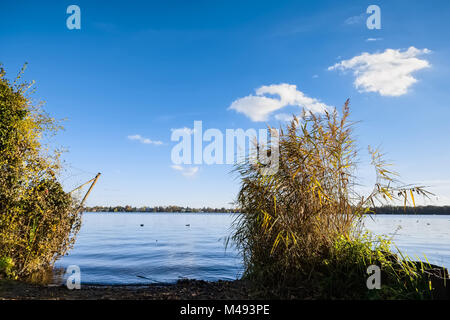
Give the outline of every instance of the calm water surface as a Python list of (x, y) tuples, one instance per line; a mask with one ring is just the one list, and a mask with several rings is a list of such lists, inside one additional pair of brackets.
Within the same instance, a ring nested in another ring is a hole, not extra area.
[(450, 216), (446, 215), (379, 215), (373, 217), (373, 220), (367, 217), (365, 221), (366, 228), (379, 235), (384, 235), (392, 239), (401, 252), (416, 260), (428, 261), (433, 264), (446, 267), (450, 269)]
[[(238, 278), (243, 274), (242, 259), (234, 248), (225, 248), (225, 239), (231, 232), (232, 214), (173, 213), (84, 213), (83, 223), (74, 249), (56, 263), (57, 268), (66, 268), (70, 265), (79, 265), (82, 283), (99, 284), (140, 284), (164, 282), (175, 282), (181, 278), (192, 278), (208, 280), (230, 280)], [(422, 258), (425, 254), (431, 263), (450, 267), (450, 216), (417, 216), (381, 215), (375, 217), (374, 221), (367, 219), (365, 223), (367, 228), (377, 234), (383, 234), (393, 238), (398, 247), (412, 257), (416, 255)]]
[(225, 248), (225, 238), (231, 233), (230, 228), (233, 218), (231, 214), (198, 213), (194, 214), (186, 213), (84, 213), (83, 218), (83, 223), (74, 248), (64, 257), (56, 263), (56, 267), (66, 268), (70, 265), (78, 265), (81, 270), (81, 277), (82, 283), (99, 284), (139, 284), (163, 282), (175, 282), (181, 278), (192, 278), (208, 280), (232, 280), (240, 277), (242, 270), (241, 259), (234, 248)]

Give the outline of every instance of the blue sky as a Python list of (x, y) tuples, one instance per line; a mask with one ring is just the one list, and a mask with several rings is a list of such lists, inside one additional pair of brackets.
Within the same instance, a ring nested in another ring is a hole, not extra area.
[[(3, 1), (0, 5), (0, 59), (10, 78), (14, 77), (25, 61), (29, 63), (25, 78), (36, 81), (37, 91), (34, 97), (46, 101), (45, 110), (57, 118), (67, 118), (65, 129), (54, 141), (70, 150), (63, 156), (68, 165), (64, 178), (67, 189), (101, 171), (102, 175), (87, 205), (149, 205), (230, 206), (240, 186), (229, 165), (208, 165), (173, 167), (170, 151), (176, 143), (170, 139), (173, 128), (192, 128), (195, 120), (202, 120), (204, 128), (264, 128), (266, 123), (278, 125), (285, 114), (298, 113), (302, 107), (310, 108), (312, 103), (340, 107), (347, 98), (351, 98), (352, 118), (359, 121), (356, 132), (361, 150), (361, 180), (368, 184), (374, 180), (365, 155), (368, 145), (381, 146), (405, 182), (429, 185), (438, 198), (433, 198), (432, 204), (450, 204), (449, 100), (450, 46), (449, 38), (450, 2), (443, 1), (376, 1), (75, 1)], [(69, 30), (66, 26), (67, 6), (77, 4), (81, 10), (81, 30)], [(381, 29), (368, 30), (366, 8), (373, 4), (381, 8)], [(263, 100), (277, 110), (271, 113), (260, 108)], [(254, 91), (264, 86), (262, 93)], [(259, 116), (251, 115), (256, 109)]]

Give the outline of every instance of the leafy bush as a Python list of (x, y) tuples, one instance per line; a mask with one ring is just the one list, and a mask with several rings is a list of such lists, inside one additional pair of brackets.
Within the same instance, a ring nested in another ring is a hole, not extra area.
[(14, 264), (11, 258), (7, 257), (4, 257), (0, 258), (0, 274), (3, 274), (7, 276), (8, 277), (14, 277), (14, 271), (13, 273)]
[(47, 137), (53, 134), (60, 128), (55, 121), (41, 110), (40, 105), (35, 106), (26, 94), (32, 85), (24, 82), (19, 83), (23, 70), (12, 84), (6, 79), (4, 69), (0, 67), (0, 236), (0, 273), (10, 278), (24, 278), (35, 272), (52, 266), (55, 260), (69, 249), (80, 226), (80, 218), (75, 200), (63, 190), (56, 177), (60, 168), (59, 150), (51, 151), (49, 147), (41, 142)]
[[(255, 164), (249, 160), (235, 167), (243, 182), (236, 202), (242, 211), (235, 222), (235, 231), (232, 238), (243, 254), (247, 278), (253, 279), (263, 294), (276, 297), (297, 297), (307, 293), (311, 296), (338, 297), (357, 295), (362, 299), (367, 276), (366, 269), (371, 261), (382, 262), (386, 259), (380, 252), (389, 252), (389, 248), (382, 242), (381, 248), (361, 235), (361, 223), (363, 218), (377, 202), (400, 200), (406, 204), (410, 200), (414, 201), (414, 193), (427, 197), (427, 192), (420, 187), (402, 186), (395, 178), (396, 174), (390, 171), (379, 151), (369, 149), (377, 176), (377, 181), (372, 192), (367, 196), (361, 196), (355, 191), (356, 181), (356, 160), (358, 156), (352, 132), (353, 123), (349, 121), (349, 108), (347, 100), (340, 117), (337, 111), (320, 116), (304, 113), (300, 121), (296, 118), (279, 134), (279, 170), (272, 175), (263, 175), (264, 164)], [(401, 263), (388, 273), (404, 269)], [(260, 146), (256, 149), (269, 152), (269, 146)], [(360, 290), (353, 291), (346, 288), (354, 288), (354, 280)], [(408, 285), (405, 290), (412, 289)]]

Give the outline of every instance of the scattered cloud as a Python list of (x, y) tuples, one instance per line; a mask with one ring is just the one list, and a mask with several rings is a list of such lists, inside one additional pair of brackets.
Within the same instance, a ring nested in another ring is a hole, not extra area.
[(323, 113), (332, 107), (328, 106), (316, 99), (308, 97), (302, 92), (297, 89), (296, 85), (292, 85), (284, 83), (275, 85), (262, 86), (256, 90), (256, 95), (251, 95), (235, 100), (228, 108), (244, 114), (253, 121), (267, 121), (270, 115), (270, 114), (287, 106), (296, 106), (301, 107), (308, 111), (316, 113)]
[(152, 144), (157, 145), (161, 145), (164, 143), (161, 141), (156, 141), (146, 138), (145, 138), (138, 134), (134, 135), (129, 135), (128, 138), (129, 140), (133, 140), (138, 141), (144, 144)]
[(282, 113), (278, 113), (280, 114), (276, 114), (274, 117), (276, 120), (288, 122), (292, 120), (293, 120), (293, 116), (292, 114)]
[(345, 20), (344, 23), (348, 25), (351, 25), (358, 24), (364, 21), (365, 17), (365, 15), (363, 12), (362, 14), (355, 16), (350, 17)]
[(193, 134), (195, 131), (195, 129), (187, 128), (188, 127), (185, 127), (181, 128), (172, 128), (171, 130), (172, 132), (179, 131), (186, 133), (189, 135)]
[(367, 37), (366, 42), (372, 42), (379, 41), (383, 40), (383, 38), (368, 38)]
[(313, 78), (318, 78), (320, 77), (316, 74), (311, 77)]
[(362, 92), (377, 92), (383, 96), (400, 96), (407, 93), (409, 87), (417, 81), (411, 74), (414, 72), (431, 66), (427, 60), (417, 58), (420, 55), (432, 52), (427, 49), (418, 49), (412, 46), (406, 50), (396, 49), (386, 49), (384, 52), (371, 54), (366, 52), (352, 58), (348, 60), (344, 60), (328, 68), (328, 70), (352, 70), (356, 78), (354, 82), (355, 87)]
[(198, 173), (199, 167), (184, 167), (180, 165), (172, 165), (171, 168), (177, 171), (181, 172), (182, 175), (186, 177), (192, 177), (194, 176)]

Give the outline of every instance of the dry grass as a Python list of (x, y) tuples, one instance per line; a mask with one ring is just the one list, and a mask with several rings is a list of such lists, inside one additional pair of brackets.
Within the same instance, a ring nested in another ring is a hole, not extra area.
[[(254, 164), (249, 161), (237, 166), (236, 171), (242, 180), (237, 202), (242, 211), (235, 222), (235, 232), (232, 238), (239, 247), (244, 257), (247, 277), (254, 279), (270, 290), (300, 287), (305, 279), (311, 279), (318, 271), (323, 269), (324, 261), (335, 254), (336, 244), (343, 239), (351, 243), (362, 239), (359, 227), (362, 219), (378, 201), (384, 202), (393, 200), (414, 201), (414, 194), (427, 195), (423, 187), (401, 186), (396, 179), (396, 174), (388, 170), (389, 166), (378, 151), (369, 149), (377, 176), (377, 181), (371, 194), (363, 196), (356, 193), (356, 161), (358, 157), (356, 143), (352, 135), (354, 123), (349, 121), (349, 103), (347, 99), (340, 116), (337, 111), (320, 116), (312, 114), (304, 114), (301, 120), (296, 118), (279, 134), (279, 170), (272, 175), (264, 175), (261, 170), (262, 164)], [(268, 146), (259, 146), (259, 150), (268, 151)]]

